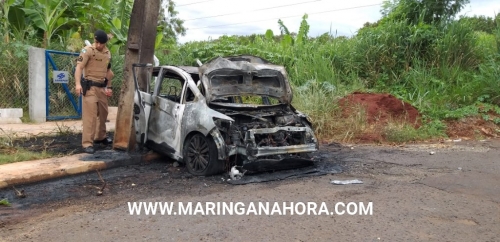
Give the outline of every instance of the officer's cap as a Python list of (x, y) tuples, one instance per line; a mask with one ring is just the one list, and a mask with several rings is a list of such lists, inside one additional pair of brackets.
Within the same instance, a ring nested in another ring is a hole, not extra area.
[(94, 33), (94, 37), (96, 41), (102, 44), (104, 44), (108, 41), (108, 37), (106, 33), (102, 30), (98, 30)]

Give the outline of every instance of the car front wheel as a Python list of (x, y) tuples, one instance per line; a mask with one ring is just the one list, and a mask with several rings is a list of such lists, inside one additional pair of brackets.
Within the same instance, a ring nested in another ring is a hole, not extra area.
[(214, 141), (209, 137), (207, 137), (199, 133), (193, 135), (187, 139), (183, 151), (183, 158), (186, 166), (189, 172), (194, 175), (205, 176), (212, 175), (217, 173), (222, 172), (222, 162), (218, 160), (218, 154), (217, 148)]

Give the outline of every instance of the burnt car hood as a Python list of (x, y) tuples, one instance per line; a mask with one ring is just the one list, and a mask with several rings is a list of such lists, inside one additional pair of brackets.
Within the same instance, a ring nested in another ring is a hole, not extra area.
[(292, 100), (292, 93), (285, 67), (272, 64), (261, 58), (247, 55), (248, 56), (222, 57), (218, 57), (206, 63), (199, 68), (199, 75), (206, 89), (205, 97), (209, 103), (217, 99), (231, 96), (250, 95), (266, 96), (275, 98), (284, 104), (290, 104)]

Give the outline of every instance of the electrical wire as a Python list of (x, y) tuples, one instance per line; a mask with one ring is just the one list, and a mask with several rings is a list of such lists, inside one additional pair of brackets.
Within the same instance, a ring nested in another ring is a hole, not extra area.
[(255, 12), (272, 9), (280, 8), (298, 5), (321, 1), (322, 0), (311, 0), (313, 1), (301, 2), (292, 4), (277, 6), (265, 8), (250, 10), (242, 12), (238, 12), (223, 14), (217, 15), (207, 16), (196, 18), (185, 20), (183, 21), (185, 22), (202, 19), (218, 17), (225, 16), (240, 14), (245, 13)]
[(207, 1), (202, 1), (190, 3), (179, 5), (174, 6), (177, 7), (181, 7), (185, 6), (192, 5), (200, 3), (210, 2), (211, 1), (215, 1), (213, 0), (205, 0)]
[[(289, 16), (274, 18), (259, 20), (253, 21), (243, 22), (228, 24), (218, 25), (208, 26), (193, 28), (189, 28), (189, 30), (203, 29), (208, 28), (221, 27), (237, 25), (252, 23), (267, 21), (272, 20), (290, 18), (297, 17), (301, 17), (304, 15), (295, 15), (293, 16)], [(309, 14), (307, 15), (320, 14), (331, 12), (342, 11), (355, 9), (362, 8), (377, 6), (381, 5), (381, 3), (377, 4), (367, 5), (353, 7), (347, 8), (330, 10), (311, 13), (307, 13)]]

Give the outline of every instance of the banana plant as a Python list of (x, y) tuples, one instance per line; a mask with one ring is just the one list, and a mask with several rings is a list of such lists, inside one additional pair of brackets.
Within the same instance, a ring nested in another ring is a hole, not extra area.
[(59, 28), (68, 23), (71, 19), (64, 17), (62, 17), (68, 7), (67, 3), (63, 0), (25, 0), (25, 8), (22, 8), (28, 19), (33, 23), (36, 28), (43, 30), (43, 47), (46, 48), (50, 45), (50, 41), (53, 36)]
[(9, 41), (10, 43), (10, 33), (12, 32), (11, 25), (11, 18), (17, 16), (12, 14), (11, 7), (15, 12), (15, 7), (19, 6), (25, 1), (23, 0), (2, 0), (4, 1), (0, 1), (1, 9), (0, 7), (1, 13), (2, 31), (4, 35), (4, 42), (8, 43)]
[(110, 42), (110, 45), (107, 47), (110, 47), (112, 53), (115, 54), (119, 54), (120, 52), (121, 47), (124, 46), (127, 40), (128, 27), (122, 24), (121, 20), (118, 18), (114, 18), (112, 21), (111, 30), (113, 37)]
[[(118, 19), (120, 24), (120, 29), (124, 29), (128, 30), (128, 28), (131, 16), (131, 13), (133, 5), (134, 0), (120, 0), (115, 4), (116, 8), (114, 11), (113, 15), (114, 19)], [(125, 31), (121, 33), (123, 34), (124, 33), (125, 38), (124, 41), (126, 41), (127, 34), (127, 31)], [(114, 27), (115, 26), (117, 24), (113, 23)]]
[(299, 31), (296, 37), (296, 43), (298, 44), (302, 44), (307, 40), (310, 27), (310, 26), (307, 21), (308, 15), (306, 14), (304, 15), (303, 15), (301, 23), (299, 29)]
[(10, 27), (10, 33), (14, 39), (15, 39), (22, 42), (26, 40), (27, 36), (32, 35), (34, 35), (34, 28), (31, 26), (27, 24), (23, 10), (22, 10), (20, 4), (19, 6), (15, 6), (10, 8), (9, 15), (9, 19), (8, 19)]
[(310, 27), (307, 21), (308, 15), (306, 14), (304, 15), (303, 15), (301, 23), (299, 28), (298, 35), (297, 33), (294, 39), (292, 36), (293, 34), (290, 32), (281, 19), (277, 20), (280, 28), (282, 39), (281, 43), (283, 47), (287, 47), (297, 45), (301, 45), (307, 40)]
[(111, 22), (111, 32), (114, 36), (111, 42), (111, 49), (112, 53), (116, 54), (120, 54), (120, 49), (124, 46), (127, 40), (131, 14), (133, 4), (133, 0), (122, 0), (115, 3), (116, 8), (113, 9), (113, 18)]

